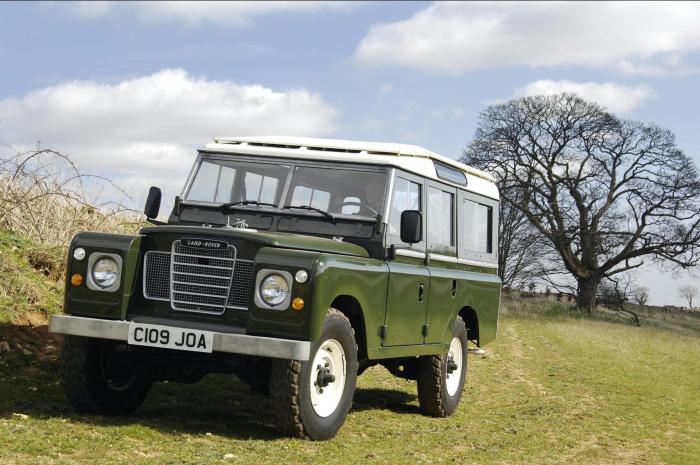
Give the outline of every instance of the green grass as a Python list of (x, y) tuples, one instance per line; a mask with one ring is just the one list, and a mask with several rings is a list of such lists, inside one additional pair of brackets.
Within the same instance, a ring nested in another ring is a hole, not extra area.
[(19, 235), (0, 230), (0, 323), (16, 322), (21, 319), (42, 320), (49, 314), (60, 312), (62, 305), (63, 291), (64, 249), (60, 247), (46, 247), (35, 244)]
[[(500, 313), (528, 318), (563, 319), (576, 319), (602, 321), (636, 326), (636, 322), (629, 314), (599, 306), (590, 314), (578, 312), (575, 307), (575, 302), (566, 299), (558, 300), (553, 296), (546, 298), (542, 294), (532, 297), (523, 297), (516, 294), (511, 295), (504, 293)], [(670, 330), (682, 335), (700, 336), (700, 311), (690, 311), (685, 309), (649, 306), (643, 309), (631, 303), (626, 303), (625, 308), (636, 313), (641, 327)]]
[[(369, 463), (586, 464), (663, 464), (692, 465), (700, 463), (700, 323), (694, 315), (645, 313), (641, 329), (630, 325), (629, 320), (600, 311), (589, 316), (573, 313), (569, 305), (537, 298), (504, 301), (498, 339), (487, 347), (488, 357), (470, 357), (469, 379), (457, 414), (447, 419), (429, 418), (419, 413), (415, 383), (395, 378), (378, 366), (360, 376), (354, 406), (336, 439), (319, 443), (280, 437), (268, 421), (271, 415), (265, 398), (255, 394), (231, 376), (213, 375), (194, 385), (158, 383), (143, 406), (133, 416), (116, 418), (74, 415), (57, 381), (60, 340), (46, 333), (46, 315), (61, 311), (63, 250), (42, 248), (18, 236), (0, 232), (0, 464), (86, 464), (331, 463), (344, 464)], [(3, 352), (6, 343), (12, 351)]]
[(13, 353), (0, 372), (0, 464), (79, 464), (312, 463), (358, 463), (601, 464), (700, 464), (700, 346), (698, 339), (667, 331), (584, 320), (548, 320), (506, 316), (501, 320), (499, 339), (489, 347), (487, 358), (471, 357), (469, 379), (460, 408), (454, 416), (446, 419), (425, 418), (418, 410), (415, 383), (397, 379), (378, 366), (361, 375), (354, 407), (336, 439), (319, 443), (279, 437), (267, 420), (270, 415), (264, 397), (255, 395), (233, 378), (217, 374), (193, 385), (157, 384), (147, 402), (131, 417), (113, 419), (72, 414), (56, 381), (55, 351), (36, 347), (38, 358)]

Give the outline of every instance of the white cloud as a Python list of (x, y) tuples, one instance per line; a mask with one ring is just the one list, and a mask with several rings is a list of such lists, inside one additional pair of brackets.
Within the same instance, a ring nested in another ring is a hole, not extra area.
[(700, 2), (650, 2), (646, 3), (624, 2), (468, 2), (458, 3), (438, 2), (418, 12), (406, 20), (375, 25), (360, 43), (355, 56), (357, 63), (368, 65), (393, 64), (434, 71), (453, 73), (506, 66), (545, 66), (572, 65), (614, 68), (624, 72), (653, 74), (691, 71), (692, 67), (682, 61), (683, 55), (700, 50)]
[(587, 100), (595, 102), (607, 108), (612, 112), (627, 113), (641, 106), (645, 101), (654, 96), (653, 90), (645, 85), (627, 86), (615, 83), (577, 82), (565, 80), (539, 80), (527, 84), (514, 92), (514, 97), (519, 97), (537, 95), (551, 95), (564, 92), (577, 94)]
[(292, 1), (225, 1), (152, 1), (130, 2), (108, 2), (78, 1), (69, 3), (69, 10), (77, 16), (85, 18), (94, 18), (104, 16), (110, 13), (121, 12), (135, 16), (144, 21), (167, 21), (172, 20), (179, 21), (192, 25), (206, 22), (233, 25), (239, 25), (247, 23), (253, 17), (269, 13), (298, 11), (303, 12), (313, 12), (325, 9), (349, 9), (355, 6), (354, 2)]
[(34, 91), (20, 97), (0, 100), (0, 141), (15, 147), (30, 147), (40, 140), (43, 145), (71, 155), (83, 170), (108, 176), (138, 195), (153, 184), (162, 186), (168, 196), (178, 192), (194, 159), (195, 149), (219, 136), (284, 134), (306, 136), (324, 135), (333, 131), (337, 111), (317, 94), (303, 89), (277, 91), (258, 85), (244, 85), (192, 76), (180, 69), (166, 69), (149, 76), (134, 78), (115, 83), (104, 83), (93, 81), (73, 81)]

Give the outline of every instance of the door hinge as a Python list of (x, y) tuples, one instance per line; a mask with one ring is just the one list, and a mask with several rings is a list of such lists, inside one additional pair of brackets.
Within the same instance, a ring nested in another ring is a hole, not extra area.
[(381, 339), (382, 339), (386, 338), (388, 327), (387, 325), (381, 325), (380, 328), (379, 334)]
[(429, 333), (429, 324), (424, 324), (422, 327), (422, 335), (425, 337), (427, 337)]

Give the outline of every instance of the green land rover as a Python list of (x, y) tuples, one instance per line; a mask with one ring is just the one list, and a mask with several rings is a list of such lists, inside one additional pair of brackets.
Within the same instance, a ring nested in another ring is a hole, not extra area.
[(481, 347), (496, 337), (501, 282), (497, 274), (497, 225), (498, 191), (490, 175), (419, 147), (395, 144), (283, 137), (219, 138), (200, 151), (180, 197), (176, 197), (167, 224), (157, 220), (161, 197), (159, 188), (150, 189), (145, 211), (152, 225), (131, 236), (90, 232), (78, 234), (69, 245), (64, 314), (52, 317), (50, 331), (64, 334), (63, 382), (68, 399), (77, 411), (107, 415), (130, 413), (142, 403), (154, 381), (194, 382), (211, 372), (233, 373), (256, 390), (267, 393), (276, 424), (283, 433), (323, 440), (335, 436), (351, 406), (358, 374), (378, 363), (395, 375), (416, 381), (420, 406), (426, 414), (442, 417), (455, 412), (465, 383), (469, 342)]

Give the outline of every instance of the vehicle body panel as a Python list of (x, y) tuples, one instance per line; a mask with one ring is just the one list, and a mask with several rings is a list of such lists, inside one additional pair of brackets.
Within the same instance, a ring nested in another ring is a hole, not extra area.
[(431, 281), (427, 268), (421, 260), (402, 256), (398, 256), (396, 260), (388, 262), (389, 274), (389, 282), (384, 330), (385, 336), (383, 342), (383, 346), (395, 346), (415, 344), (422, 344), (424, 337), (424, 324), (428, 307), (428, 298)]

